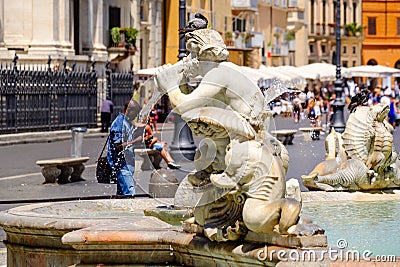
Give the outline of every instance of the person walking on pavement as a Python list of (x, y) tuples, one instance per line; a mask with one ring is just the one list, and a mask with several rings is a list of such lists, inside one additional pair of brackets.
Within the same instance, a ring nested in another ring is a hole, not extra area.
[(293, 114), (295, 124), (300, 122), (300, 115), (303, 111), (301, 104), (301, 102), (300, 98), (296, 95), (296, 96), (293, 101)]
[(111, 119), (111, 115), (113, 112), (113, 103), (108, 95), (104, 101), (103, 100), (101, 111), (101, 132), (108, 132), (108, 129), (110, 125)]
[(135, 137), (135, 126), (130, 122), (140, 113), (141, 107), (135, 100), (128, 100), (125, 104), (123, 109), (111, 124), (108, 145), (107, 159), (113, 172), (113, 174), (117, 179), (117, 195), (122, 195), (131, 196), (135, 195), (135, 183), (133, 178), (135, 162), (134, 153), (134, 144), (143, 140), (142, 136)]

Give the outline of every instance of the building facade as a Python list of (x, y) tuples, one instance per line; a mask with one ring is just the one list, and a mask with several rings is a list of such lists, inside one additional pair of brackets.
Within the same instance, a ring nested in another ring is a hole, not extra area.
[(363, 13), (362, 17), (363, 25), (366, 26), (366, 33), (362, 51), (362, 64), (367, 65), (375, 65), (377, 64), (400, 69), (400, 1), (392, 0), (363, 0), (362, 3)]
[[(186, 13), (185, 20), (186, 23), (193, 18), (195, 13), (201, 13), (208, 19), (210, 28), (216, 30), (222, 34), (232, 28), (231, 23), (232, 19), (231, 10), (231, 0), (185, 0)], [(164, 44), (164, 63), (175, 63), (178, 61), (179, 39), (179, 0), (164, 0), (164, 32), (163, 36)]]
[[(308, 18), (308, 63), (322, 62), (326, 62), (335, 64), (336, 52), (336, 48), (335, 29), (337, 17), (337, 1), (333, 0), (309, 0), (307, 9)], [(362, 43), (364, 39), (364, 32), (362, 26), (362, 21), (361, 17), (362, 11), (362, 5), (361, 0), (342, 0), (340, 3), (341, 47), (341, 66), (348, 67), (357, 66), (361, 64), (361, 55)]]
[(294, 66), (302, 66), (308, 64), (308, 24), (306, 23), (308, 20), (308, 12), (306, 12), (308, 9), (308, 0), (290, 0), (288, 8), (287, 31), (286, 41), (287, 40), (289, 44), (289, 65)]
[(265, 38), (262, 52), (263, 64), (269, 66), (289, 65), (289, 46), (286, 39), (288, 10), (288, 1), (284, 0), (263, 0), (259, 2), (259, 8), (257, 22), (257, 31), (261, 31)]
[[(11, 60), (17, 53), (21, 63), (46, 63), (48, 56), (51, 56), (53, 64), (60, 62), (67, 58), (69, 62), (74, 62), (78, 65), (85, 66), (96, 60), (98, 68), (104, 67), (105, 61), (110, 60), (113, 68), (120, 69), (139, 69), (161, 64), (161, 28), (162, 0), (42, 0), (1, 0), (0, 5), (0, 60)], [(136, 39), (136, 49), (131, 45), (114, 43), (111, 37), (111, 29), (116, 27), (120, 28), (120, 39), (125, 40), (129, 30), (133, 28), (140, 31)]]

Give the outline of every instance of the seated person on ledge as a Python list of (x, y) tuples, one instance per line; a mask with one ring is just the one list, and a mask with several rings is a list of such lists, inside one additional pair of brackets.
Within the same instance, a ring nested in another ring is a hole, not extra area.
[(166, 148), (167, 144), (166, 142), (159, 141), (157, 137), (153, 136), (153, 132), (149, 121), (147, 117), (145, 117), (143, 121), (147, 122), (144, 126), (144, 124), (140, 124), (136, 125), (139, 127), (144, 127), (144, 140), (146, 147), (147, 148), (159, 151), (162, 157), (167, 164), (168, 168), (173, 169), (179, 169), (182, 167), (181, 166), (175, 163), (170, 154), (167, 150)]

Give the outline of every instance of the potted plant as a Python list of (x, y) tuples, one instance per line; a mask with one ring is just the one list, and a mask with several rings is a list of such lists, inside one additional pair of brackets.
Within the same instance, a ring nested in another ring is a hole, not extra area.
[(356, 22), (352, 22), (354, 23), (346, 24), (345, 27), (346, 33), (350, 36), (358, 36), (362, 31), (363, 28), (360, 24), (358, 27)]
[(293, 31), (288, 31), (285, 36), (285, 40), (288, 41), (296, 40), (295, 39), (295, 32)]
[(126, 44), (134, 48), (136, 48), (136, 41), (139, 31), (135, 28), (124, 28), (123, 31), (125, 35), (125, 40)]
[(242, 41), (245, 47), (246, 47), (250, 48), (251, 46), (251, 38), (255, 36), (253, 35), (255, 34), (244, 32), (241, 33), (242, 37)]
[(231, 41), (233, 37), (233, 35), (231, 31), (227, 31), (226, 33), (225, 31), (225, 37), (226, 41)]
[(233, 37), (233, 33), (231, 31), (227, 31), (226, 33), (225, 31), (225, 44), (228, 46), (233, 46), (234, 44)]
[(121, 41), (120, 28), (118, 27), (114, 27), (110, 30), (110, 34), (112, 42), (115, 45), (119, 45)]

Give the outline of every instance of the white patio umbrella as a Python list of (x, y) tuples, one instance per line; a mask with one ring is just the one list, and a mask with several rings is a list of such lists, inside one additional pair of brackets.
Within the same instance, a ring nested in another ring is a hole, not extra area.
[(264, 74), (269, 75), (278, 79), (282, 81), (292, 81), (294, 78), (294, 76), (289, 73), (286, 73), (281, 71), (275, 67), (267, 67), (263, 65), (261, 65), (258, 70), (259, 71)]
[(256, 69), (245, 66), (240, 66), (240, 68), (243, 74), (245, 74), (249, 79), (253, 81), (257, 84), (260, 79), (267, 80), (273, 79), (274, 77), (274, 76), (264, 73), (263, 73)]
[(304, 71), (303, 71), (297, 67), (293, 66), (279, 66), (275, 68), (277, 68), (281, 71), (287, 73), (293, 74), (297, 76), (304, 78), (302, 79), (307, 79), (308, 74)]
[(349, 73), (347, 74), (353, 77), (368, 77), (375, 78), (392, 76), (396, 77), (400, 77), (400, 69), (392, 68), (380, 65), (360, 65), (362, 66), (351, 67), (347, 69)]
[(289, 71), (292, 69), (298, 70), (296, 69), (298, 68), (291, 66), (267, 67), (263, 65), (261, 65), (259, 70), (264, 73), (268, 73), (275, 76), (277, 79), (288, 82), (288, 85), (293, 88), (303, 89), (304, 88), (306, 84), (305, 75), (301, 75), (300, 76), (299, 71)]
[[(299, 67), (298, 68), (307, 75), (307, 79), (317, 80), (318, 79), (322, 81), (332, 81), (336, 79), (336, 65), (331, 64), (327, 63), (313, 63), (311, 64)], [(343, 67), (341, 67), (341, 72), (342, 76), (347, 76), (347, 68)]]

